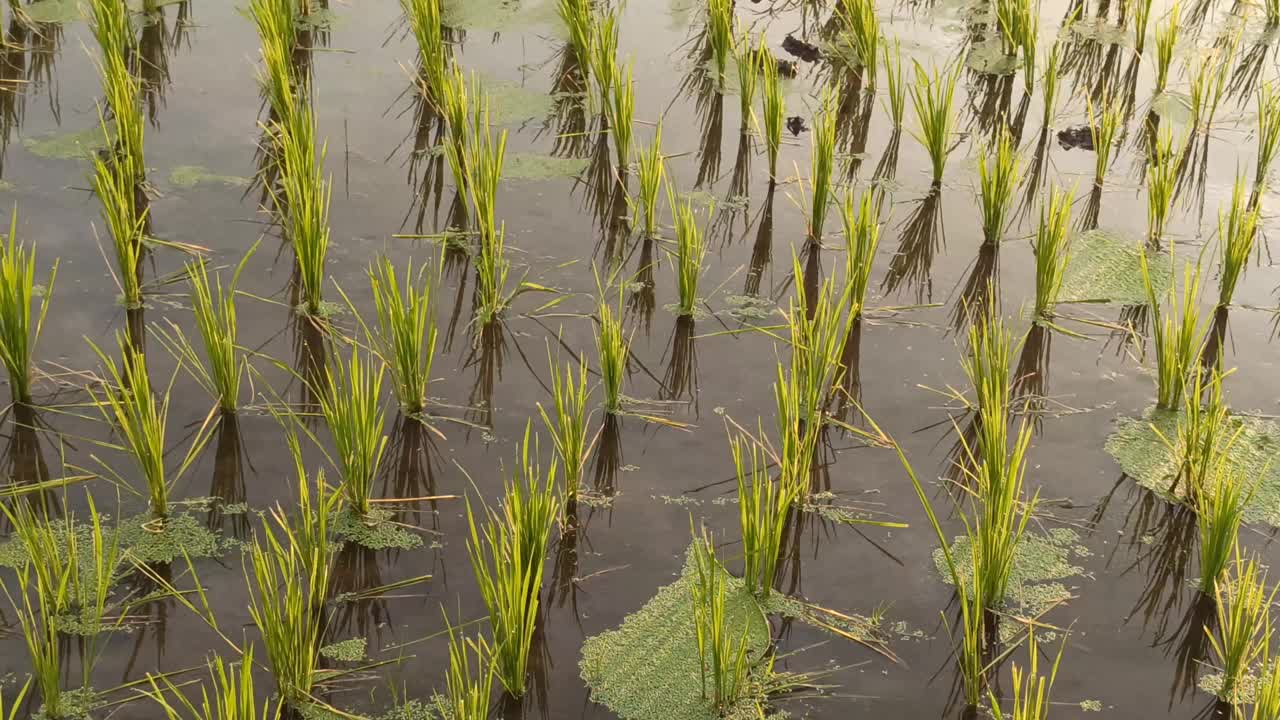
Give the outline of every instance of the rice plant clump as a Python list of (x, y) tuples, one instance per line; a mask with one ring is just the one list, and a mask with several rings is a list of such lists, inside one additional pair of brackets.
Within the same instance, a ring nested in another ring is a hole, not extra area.
[(1106, 173), (1110, 165), (1115, 143), (1123, 123), (1122, 107), (1116, 103), (1108, 103), (1100, 112), (1096, 111), (1091, 101), (1087, 106), (1090, 126), (1091, 139), (1095, 153), (1095, 170), (1094, 183), (1095, 187), (1102, 187)]
[(901, 58), (901, 47), (899, 42), (896, 38), (892, 45), (886, 44), (882, 45), (881, 51), (884, 68), (887, 99), (885, 105), (895, 131), (900, 130), (903, 122), (907, 89)]
[(633, 122), (635, 105), (633, 71), (633, 64), (628, 63), (624, 71), (615, 65), (611, 66), (614, 71), (609, 80), (610, 89), (608, 103), (605, 108), (611, 134), (614, 143), (618, 172), (624, 174), (630, 163), (633, 129)]
[(707, 13), (706, 34), (717, 79), (720, 87), (724, 86), (729, 59), (732, 55), (734, 40), (734, 0), (707, 0)]
[(1040, 658), (1039, 645), (1034, 632), (1029, 632), (1027, 638), (1029, 663), (1025, 669), (1014, 662), (1011, 670), (1013, 686), (1012, 706), (1008, 715), (1004, 714), (998, 699), (990, 690), (988, 691), (992, 712), (996, 720), (1048, 720), (1051, 703), (1050, 699), (1065, 647), (1065, 638), (1060, 646), (1047, 675), (1041, 675), (1039, 671)]
[(336, 453), (335, 462), (342, 474), (342, 489), (351, 511), (361, 517), (369, 517), (372, 507), (373, 486), (387, 443), (387, 438), (384, 433), (385, 415), (380, 401), (385, 369), (380, 366), (375, 370), (368, 359), (362, 359), (359, 350), (353, 347), (349, 363), (335, 357), (334, 367), (325, 375), (326, 386), (317, 389), (321, 413), (330, 432)]
[(1228, 565), (1237, 552), (1238, 533), (1244, 519), (1245, 506), (1252, 495), (1252, 489), (1247, 480), (1220, 458), (1214, 464), (1211, 479), (1207, 486), (1193, 493), (1193, 500), (1198, 520), (1201, 591), (1207, 595), (1215, 592)]
[(1261, 661), (1259, 665), (1262, 669), (1255, 687), (1253, 707), (1249, 716), (1250, 720), (1280, 720), (1280, 663), (1275, 662), (1268, 643), (1264, 645)]
[(549, 357), (550, 372), (552, 381), (552, 402), (550, 414), (540, 401), (537, 406), (545, 427), (552, 438), (557, 455), (564, 468), (564, 505), (568, 506), (576, 502), (588, 451), (587, 429), (589, 400), (591, 395), (585, 359), (580, 357), (576, 373), (572, 364), (568, 364), (562, 369)]
[(1217, 633), (1210, 633), (1209, 640), (1223, 677), (1219, 696), (1236, 708), (1244, 704), (1242, 686), (1248, 674), (1254, 670), (1257, 660), (1265, 655), (1272, 636), (1270, 609), (1276, 595), (1275, 589), (1268, 592), (1266, 585), (1266, 571), (1253, 559), (1246, 561), (1236, 555), (1233, 577), (1228, 582), (1216, 583), (1214, 587), (1217, 609)]
[(604, 397), (603, 406), (606, 413), (613, 415), (619, 414), (623, 409), (623, 398), (622, 389), (630, 352), (630, 339), (624, 331), (620, 315), (606, 302), (602, 300), (597, 307), (598, 321), (596, 344)]
[(1033, 244), (1036, 272), (1036, 286), (1034, 318), (1044, 320), (1051, 317), (1060, 291), (1070, 257), (1071, 193), (1054, 186), (1049, 192), (1048, 202), (1042, 205), (1039, 222)]
[(1046, 54), (1040, 79), (1043, 99), (1042, 120), (1042, 128), (1052, 127), (1057, 110), (1056, 105), (1060, 79), (1059, 72), (1061, 57), (1061, 44), (1055, 41)]
[(765, 451), (752, 439), (744, 435), (731, 438), (731, 448), (737, 481), (744, 562), (743, 578), (749, 591), (760, 597), (767, 597), (771, 591), (776, 575), (781, 547), (790, 512), (801, 495), (802, 484), (776, 482), (769, 476), (769, 463)]
[(693, 555), (695, 560), (696, 576), (692, 586), (695, 632), (701, 668), (703, 698), (711, 702), (718, 712), (724, 712), (735, 704), (746, 690), (749, 670), (748, 645), (745, 628), (742, 634), (733, 633), (728, 623), (725, 578), (716, 556), (712, 537), (705, 530), (700, 538), (695, 538)]
[(1142, 56), (1144, 50), (1147, 33), (1153, 5), (1153, 0), (1139, 0), (1133, 7), (1133, 18), (1135, 38), (1134, 50), (1137, 55)]
[(749, 121), (753, 120), (755, 96), (758, 81), (761, 58), (760, 52), (753, 48), (751, 35), (744, 30), (740, 33), (735, 42), (735, 51), (740, 109), (740, 125), (742, 132), (746, 132), (750, 126)]
[(402, 283), (396, 276), (395, 268), (387, 257), (373, 263), (367, 271), (376, 310), (377, 326), (373, 333), (373, 346), (391, 375), (393, 389), (402, 411), (410, 415), (421, 414), (425, 408), (438, 337), (434, 304), (436, 281), (429, 265), (424, 264), (415, 272), (411, 262), (406, 269)]
[(1164, 238), (1166, 224), (1172, 207), (1177, 185), (1178, 167), (1181, 163), (1181, 154), (1174, 150), (1173, 133), (1163, 126), (1151, 151), (1151, 157), (1147, 169), (1148, 227), (1148, 243), (1152, 248), (1159, 247)]
[(1157, 26), (1155, 35), (1156, 63), (1155, 95), (1159, 95), (1167, 88), (1170, 69), (1179, 34), (1180, 9), (1179, 4), (1175, 3), (1166, 16), (1165, 20)]
[(948, 71), (935, 69), (929, 74), (917, 62), (914, 66), (914, 82), (909, 88), (913, 106), (920, 129), (916, 136), (929, 155), (934, 187), (941, 185), (951, 141), (955, 126), (953, 107), (956, 86), (958, 82), (960, 70), (959, 66)]
[[(34, 368), (34, 350), (42, 331), (57, 273), (59, 263), (55, 262), (43, 287), (38, 289), (35, 280), (36, 250), (17, 240), (17, 211), (13, 213), (7, 241), (0, 248), (0, 358), (8, 374), (12, 399), (15, 404), (30, 404), (32, 400), (32, 383)], [(33, 312), (36, 294), (41, 296), (39, 312)]]
[(1152, 317), (1151, 323), (1156, 360), (1157, 396), (1157, 407), (1161, 409), (1175, 409), (1181, 405), (1189, 378), (1196, 368), (1204, 344), (1205, 330), (1200, 324), (1199, 295), (1199, 269), (1192, 270), (1189, 265), (1184, 268), (1184, 279), (1180, 297), (1173, 286), (1169, 290), (1170, 309), (1166, 312), (1161, 301), (1157, 296), (1150, 274), (1145, 252), (1139, 257)]
[(849, 285), (850, 313), (851, 320), (856, 320), (862, 313), (865, 307), (873, 261), (879, 244), (881, 226), (879, 219), (880, 205), (874, 190), (868, 189), (859, 196), (856, 202), (852, 190), (845, 194), (841, 208), (841, 214), (846, 243), (846, 281)]
[(446, 706), (453, 720), (488, 720), (495, 665), (493, 661), (494, 650), (482, 636), (468, 638), (449, 622), (449, 664), (446, 676)]
[[(112, 243), (114, 266), (112, 273), (121, 294), (122, 305), (130, 309), (141, 307), (143, 294), (142, 279), (142, 261), (144, 256), (148, 209), (141, 204), (137, 181), (141, 171), (138, 159), (122, 154), (98, 154), (94, 156), (90, 181), (92, 189), (101, 202), (103, 219)], [(100, 109), (100, 121), (104, 134), (110, 136), (111, 132)]]
[(330, 237), (329, 215), (332, 184), (325, 176), (323, 167), (328, 145), (316, 148), (316, 131), (314, 114), (309, 104), (295, 96), (291, 110), (277, 126), (280, 156), (280, 182), (283, 202), (285, 234), (294, 249), (302, 300), (299, 310), (315, 318), (323, 315), (323, 288)]
[(1269, 176), (1272, 164), (1280, 150), (1280, 92), (1274, 82), (1264, 82), (1259, 88), (1257, 95), (1257, 110), (1258, 122), (1256, 163), (1251, 205), (1255, 204), (1269, 184)]
[(982, 222), (985, 242), (991, 244), (999, 243), (1001, 239), (1019, 180), (1020, 164), (1012, 137), (1005, 129), (1000, 134), (993, 157), (988, 151), (980, 152), (978, 163)]
[(576, 55), (579, 63), (586, 63), (589, 59), (592, 29), (594, 21), (592, 4), (591, 0), (557, 0), (557, 13), (568, 30), (569, 38), (569, 47)]
[(864, 83), (869, 88), (875, 87), (877, 69), (880, 53), (881, 29), (876, 14), (873, 0), (839, 0), (835, 10), (851, 47), (856, 65), (861, 71)]
[(777, 161), (781, 145), (782, 131), (785, 121), (785, 100), (782, 90), (776, 59), (766, 45), (760, 44), (758, 60), (761, 74), (760, 81), (760, 90), (762, 110), (760, 131), (765, 141), (769, 167), (769, 176), (772, 183), (777, 181)]
[(401, 8), (418, 47), (418, 71), (426, 92), (427, 99), (435, 108), (439, 102), (439, 90), (446, 81), (445, 74), (450, 61), (447, 44), (444, 37), (441, 0), (400, 0)]
[(675, 265), (678, 295), (676, 314), (680, 317), (691, 317), (695, 315), (698, 299), (698, 288), (704, 262), (707, 252), (703, 230), (698, 225), (690, 198), (677, 198), (675, 193), (669, 189), (668, 193), (674, 221), (676, 234)]
[(640, 153), (637, 161), (638, 175), (640, 185), (639, 206), (644, 236), (653, 240), (658, 234), (658, 210), (659, 194), (665, 178), (665, 158), (661, 150), (662, 128), (660, 124), (655, 131), (654, 138), (648, 148)]
[(1249, 209), (1245, 195), (1245, 179), (1239, 176), (1234, 184), (1230, 205), (1225, 212), (1220, 209), (1218, 223), (1220, 259), (1220, 270), (1218, 307), (1225, 307), (1230, 304), (1236, 288), (1252, 252), (1258, 231), (1261, 210), (1256, 206)]
[(819, 110), (815, 118), (812, 136), (812, 162), (810, 176), (810, 205), (808, 221), (808, 238), (810, 242), (821, 243), (825, 227), (826, 216), (834, 194), (832, 179), (838, 120), (837, 111), (840, 102), (837, 92), (824, 85)]
[(507, 691), (518, 698), (526, 692), (527, 663), (537, 620), (544, 565), (550, 531), (560, 509), (555, 492), (557, 464), (554, 460), (545, 476), (540, 467), (536, 442), (531, 440), (531, 426), (527, 424), (518, 465), (507, 485), (500, 509), (485, 508), (486, 519), (481, 531), (468, 498), (467, 515), (470, 530), (467, 545), (473, 569), (488, 613), (493, 636), (494, 672)]
[(259, 702), (253, 679), (254, 661), (254, 647), (249, 645), (238, 662), (228, 662), (217, 656), (207, 663), (209, 682), (201, 684), (200, 701), (198, 707), (170, 678), (147, 675), (152, 689), (146, 693), (164, 710), (166, 720), (270, 720), (278, 715), (281, 709), (273, 707), (271, 698)]

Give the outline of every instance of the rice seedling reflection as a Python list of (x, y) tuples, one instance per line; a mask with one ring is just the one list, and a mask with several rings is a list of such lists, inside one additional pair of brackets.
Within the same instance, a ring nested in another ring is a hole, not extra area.
[[(29, 405), (32, 401), (32, 382), (35, 374), (34, 351), (43, 329), (57, 275), (58, 261), (54, 263), (44, 284), (37, 287), (35, 280), (36, 250), (17, 240), (17, 208), (13, 212), (7, 241), (0, 248), (0, 360), (8, 373), (12, 402), (17, 405)], [(34, 299), (38, 294), (41, 299), (39, 311), (34, 313)]]
[(214, 458), (208, 497), (214, 498), (207, 515), (206, 525), (211, 531), (226, 530), (234, 539), (243, 540), (249, 536), (250, 526), (248, 513), (229, 511), (247, 501), (246, 471), (250, 466), (240, 426), (239, 418), (235, 415), (226, 415), (220, 419), (213, 445)]
[(666, 358), (667, 362), (662, 382), (661, 399), (672, 401), (683, 399), (696, 405), (698, 390), (698, 374), (696, 325), (694, 317), (681, 315), (676, 318)]
[(897, 292), (901, 287), (914, 288), (917, 304), (932, 299), (931, 271), (934, 257), (945, 242), (945, 233), (943, 222), (941, 189), (935, 188), (919, 199), (903, 222), (899, 247), (891, 259), (881, 287), (886, 294)]

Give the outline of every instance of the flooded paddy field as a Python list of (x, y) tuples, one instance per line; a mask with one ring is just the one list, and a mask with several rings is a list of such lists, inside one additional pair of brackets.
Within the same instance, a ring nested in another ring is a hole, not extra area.
[[(1277, 281), (1268, 246), (1278, 201), (1266, 162), (1280, 145), (1274, 11), (1252, 3), (965, 2), (420, 0), (93, 3), (41, 0), (9, 5), (0, 60), (0, 204), (17, 228), (0, 258), (35, 249), (30, 298), (0, 297), (5, 354), (44, 321), (3, 422), (7, 541), (0, 548), (3, 695), (22, 717), (158, 718), (219, 718), (244, 716), (196, 709), (211, 657), (250, 665), (257, 711), (314, 717), (695, 718), (755, 716), (941, 718), (1015, 712), (1013, 665), (1025, 672), (1031, 632), (1046, 676), (1059, 655), (1050, 715), (1195, 718), (1248, 713), (1275, 666), (1262, 651), (1269, 597), (1260, 598), (1234, 690), (1219, 639), (1245, 595), (1236, 553), (1270, 567), (1280, 518), (1280, 381), (1272, 359)], [(200, 278), (235, 307), (233, 412), (221, 410), (197, 311)], [(721, 648), (747, 666), (736, 695), (719, 710), (694, 630), (719, 627)], [(400, 324), (422, 387), (402, 391), (385, 303), (409, 287), (431, 289)], [(485, 641), (465, 672), (450, 674), (450, 629)], [(304, 673), (282, 683), (280, 654), (291, 642)], [(1205, 549), (1217, 541), (1226, 567), (1204, 584)], [(976, 642), (977, 677), (962, 672), (966, 636)], [(1002, 572), (971, 548), (1006, 552)], [(978, 578), (995, 578), (1000, 597), (974, 592)], [(482, 701), (458, 704), (467, 683)]]

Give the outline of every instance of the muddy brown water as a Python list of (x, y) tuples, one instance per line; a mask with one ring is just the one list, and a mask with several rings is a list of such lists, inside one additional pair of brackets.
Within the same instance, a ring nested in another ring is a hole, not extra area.
[[(583, 638), (615, 626), (679, 572), (692, 513), (731, 543), (738, 538), (731, 475), (723, 414), (748, 424), (772, 417), (773, 344), (763, 334), (711, 335), (741, 325), (725, 311), (751, 282), (748, 267), (768, 254), (758, 293), (774, 302), (787, 297), (792, 253), (800, 251), (804, 228), (794, 176), (808, 174), (808, 134), (788, 139), (778, 165), (786, 179), (772, 192), (772, 238), (759, 228), (770, 187), (758, 142), (750, 149), (746, 207), (714, 233), (704, 285), (709, 316), (697, 319), (692, 347), (679, 348), (670, 262), (658, 266), (653, 313), (627, 312), (635, 356), (625, 393), (665, 401), (674, 419), (694, 425), (687, 433), (626, 418), (621, 423), (612, 507), (584, 511), (575, 549), (548, 560), (543, 650), (533, 693), (510, 717), (606, 718), (610, 711), (591, 703), (577, 666)], [(1156, 574), (1148, 535), (1162, 538), (1159, 527), (1134, 527), (1142, 509), (1167, 509), (1126, 480), (1102, 447), (1114, 417), (1139, 413), (1152, 401), (1153, 380), (1130, 352), (1119, 352), (1104, 329), (1075, 324), (1089, 339), (1054, 336), (1045, 374), (1052, 408), (1035, 437), (1027, 483), (1055, 502), (1042, 524), (1076, 526), (1090, 550), (1085, 577), (1069, 579), (1075, 597), (1045, 620), (1074, 627), (1054, 695), (1056, 717), (1082, 717), (1081, 701), (1097, 701), (1108, 717), (1197, 717), (1214, 699), (1195, 687), (1200, 632), (1188, 583)], [(912, 526), (907, 529), (808, 525), (787, 565), (787, 589), (821, 605), (866, 614), (881, 606), (924, 637), (891, 640), (900, 664), (797, 625), (781, 638), (782, 649), (812, 648), (784, 661), (792, 669), (834, 668), (827, 697), (790, 701), (782, 706), (815, 717), (955, 717), (953, 667), (939, 611), (953, 614), (952, 593), (933, 569), (934, 539), (895, 457), (832, 434), (829, 484), (842, 503), (864, 503)], [(437, 312), (444, 333), (457, 296), (462, 298), (457, 335), (436, 363), (438, 411), (490, 427), (439, 426), (445, 434), (385, 473), (384, 495), (474, 492), (494, 501), (524, 425), (546, 399), (546, 347), (559, 333), (565, 346), (593, 356), (590, 313), (594, 288), (590, 262), (607, 265), (609, 241), (590, 209), (590, 190), (572, 178), (506, 181), (498, 204), (515, 260), (535, 280), (573, 295), (550, 317), (525, 317), (541, 300), (519, 300), (497, 356), (473, 351), (467, 327), (470, 270), (450, 277)], [(866, 410), (900, 440), (923, 477), (938, 476), (951, 443), (940, 396), (921, 388), (963, 384), (952, 315), (975, 268), (997, 275), (1003, 311), (1020, 335), (1034, 282), (1026, 218), (1010, 228), (996, 264), (981, 256), (972, 132), (984, 101), (976, 74), (965, 73), (957, 103), (961, 143), (951, 155), (940, 203), (945, 237), (919, 273), (887, 283), (908, 215), (928, 188), (926, 155), (907, 131), (903, 133), (889, 212), (872, 278), (872, 307), (939, 304), (899, 313), (873, 312), (862, 330), (858, 368)], [(232, 263), (266, 231), (268, 235), (244, 275), (242, 289), (265, 298), (284, 299), (291, 260), (244, 189), (210, 182), (186, 189), (168, 182), (175, 167), (197, 165), (227, 177), (252, 175), (260, 98), (255, 79), (257, 35), (235, 3), (189, 0), (162, 8), (171, 35), (181, 14), (191, 24), (167, 52), (169, 80), (146, 139), (158, 236), (209, 247), (220, 263)], [(337, 3), (328, 45), (314, 50), (315, 103), (334, 181), (330, 275), (363, 308), (370, 307), (363, 267), (379, 252), (400, 263), (433, 257), (431, 245), (391, 236), (440, 229), (430, 209), (419, 227), (403, 139), (415, 130), (402, 95), (416, 51), (391, 0)], [(22, 140), (82, 131), (95, 125), (98, 88), (85, 24), (65, 24), (48, 78), (18, 86), (19, 112), (3, 155), (4, 204), (20, 207), (19, 232), (39, 247), (41, 265), (60, 257), (60, 274), (39, 358), (70, 369), (97, 367), (83, 338), (106, 344), (125, 321), (92, 228), (101, 224), (82, 159), (49, 159), (29, 152)], [(638, 121), (664, 120), (664, 144), (678, 188), (727, 196), (740, 141), (737, 97), (725, 96), (719, 124), (679, 89), (701, 20), (692, 0), (628, 3), (620, 52), (635, 59)], [(431, 572), (430, 583), (349, 608), (334, 637), (367, 636), (373, 652), (442, 630), (441, 607), (471, 619), (483, 614), (466, 555), (460, 502), (421, 506), (415, 522), (430, 532), (422, 549), (349, 556), (354, 588)], [(275, 421), (250, 409), (239, 418), (239, 434), (217, 438), (174, 491), (177, 498), (237, 495), (256, 510), (291, 501), (292, 468)], [(547, 95), (563, 42), (548, 0), (525, 0), (526, 19), (504, 20), (521, 2), (483, 0), (492, 10), (459, 38), (458, 60), (484, 77)], [(199, 620), (168, 601), (145, 608), (152, 621), (109, 638), (93, 682), (99, 688), (198, 664), (223, 645)], [(1226, 99), (1209, 142), (1202, 201), (1174, 210), (1173, 233), (1189, 257), (1209, 238), (1237, 167), (1252, 169), (1253, 105)], [(1226, 346), (1235, 408), (1274, 414), (1279, 394), (1268, 312), (1232, 309)], [(402, 662), (334, 692), (329, 701), (354, 710), (380, 712), (399, 694), (422, 698), (443, 686), (448, 647), (438, 638), (404, 647)], [(901, 39), (904, 57), (939, 64), (960, 52), (975, 21), (966, 3), (881, 6), (886, 32)], [(1154, 74), (1146, 62), (1136, 66), (1135, 112), (1102, 197), (1099, 226), (1137, 236), (1145, 231), (1145, 194), (1134, 179), (1134, 142)], [(238, 553), (196, 564), (223, 627), (253, 638)], [(830, 10), (782, 1), (739, 4), (738, 16), (764, 32), (777, 53), (788, 34), (813, 40)], [(240, 303), (243, 343), (293, 366), (295, 333), (284, 305), (246, 299)], [(59, 446), (70, 465), (91, 466), (86, 436), (103, 437), (103, 426), (45, 410), (42, 459), (60, 473)], [(1135, 54), (1128, 46), (1100, 46), (1116, 60), (1065, 81), (1058, 129), (1085, 121), (1080, 88), (1123, 77)], [(1233, 18), (1226, 3), (1210, 4), (1205, 22), (1183, 33), (1203, 49), (1242, 21), (1245, 44), (1272, 58), (1257, 17)], [(209, 405), (195, 383), (179, 378), (170, 425), (174, 462)], [(550, 153), (559, 128), (542, 112), (508, 122), (510, 152)], [(1049, 133), (1049, 179), (1089, 187), (1093, 153), (1059, 148)], [(868, 183), (891, 137), (879, 99), (871, 107), (857, 185)], [(1251, 267), (1235, 299), (1241, 305), (1272, 306), (1275, 276), (1265, 262)], [(799, 78), (788, 85), (788, 114), (812, 119), (816, 66), (800, 61)], [(162, 293), (150, 301), (145, 320), (191, 324), (180, 298)], [(0, 673), (25, 673), (22, 641), (15, 632), (0, 640)], [(287, 374), (262, 360), (257, 388), (299, 398)], [(1039, 93), (1030, 102), (1022, 138), (1029, 151), (1041, 131)], [(1118, 305), (1069, 307), (1071, 315), (1115, 322)], [(155, 707), (140, 701), (113, 709), (116, 718), (156, 718)], [(643, 266), (643, 249), (632, 239), (615, 251), (628, 269)], [(1042, 7), (1045, 34), (1056, 31), (1068, 8), (1054, 1)], [(152, 342), (152, 373), (167, 379), (174, 363)], [(176, 253), (158, 252), (150, 277), (181, 267)], [(823, 272), (839, 271), (843, 253), (825, 249), (817, 260)], [(1245, 544), (1276, 560), (1264, 534), (1249, 530)], [(69, 387), (43, 403), (77, 403), (85, 396)], [(244, 521), (213, 517), (226, 534), (245, 533)], [(115, 493), (101, 480), (92, 486), (101, 505)], [(1017, 76), (1008, 94), (1015, 112), (1023, 93)], [(143, 504), (125, 495), (122, 513), (138, 512)], [(636, 141), (647, 144), (651, 129), (640, 124)], [(446, 177), (441, 219), (453, 194)]]

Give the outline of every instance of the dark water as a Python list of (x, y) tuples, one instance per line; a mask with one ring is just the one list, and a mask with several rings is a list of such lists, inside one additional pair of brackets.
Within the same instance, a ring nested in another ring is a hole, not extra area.
[[(657, 268), (654, 311), (629, 310), (636, 357), (625, 391), (630, 397), (677, 400), (666, 406), (689, 432), (623, 419), (615, 472), (602, 479), (619, 493), (611, 508), (585, 511), (575, 546), (549, 561), (542, 677), (523, 710), (530, 717), (609, 717), (589, 700), (577, 666), (582, 639), (614, 626), (678, 573), (692, 512), (725, 538), (737, 538), (736, 509), (716, 502), (733, 494), (723, 413), (747, 424), (772, 414), (773, 344), (761, 334), (711, 335), (740, 324), (723, 311), (751, 282), (747, 268), (767, 256), (758, 292), (784, 303), (805, 228), (793, 176), (808, 173), (808, 134), (788, 140), (778, 164), (786, 180), (768, 197), (767, 165), (758, 145), (741, 157), (737, 97), (705, 104), (679, 90), (701, 20), (692, 0), (631, 2), (624, 16), (621, 53), (635, 59), (638, 143), (648, 143), (650, 124), (662, 118), (670, 172), (680, 188), (726, 197), (737, 159), (748, 156), (747, 207), (714, 233), (704, 285), (711, 315), (697, 320), (691, 348), (664, 305), (675, 300), (669, 261)], [(1201, 633), (1189, 585), (1159, 573), (1154, 551), (1180, 528), (1170, 510), (1126, 481), (1102, 447), (1114, 417), (1138, 413), (1151, 402), (1154, 384), (1130, 350), (1119, 350), (1105, 329), (1075, 324), (1089, 338), (1052, 337), (1044, 391), (1055, 400), (1035, 439), (1028, 483), (1055, 501), (1042, 524), (1076, 526), (1092, 553), (1069, 601), (1044, 619), (1073, 629), (1055, 693), (1055, 717), (1078, 717), (1080, 701), (1098, 700), (1111, 717), (1196, 717), (1213, 703), (1191, 680)], [(470, 270), (451, 276), (438, 311), (443, 333), (459, 311), (457, 333), (436, 366), (441, 411), (490, 428), (441, 423), (444, 439), (394, 435), (384, 496), (469, 492), (464, 467), (486, 499), (494, 500), (525, 423), (547, 399), (546, 347), (559, 334), (565, 346), (592, 356), (593, 263), (644, 267), (643, 247), (614, 245), (593, 214), (591, 190), (571, 178), (506, 182), (498, 204), (515, 260), (535, 280), (573, 295), (549, 317), (525, 317), (541, 299), (520, 300), (497, 351), (472, 346), (468, 330)], [(865, 649), (796, 625), (781, 644), (788, 649), (829, 641), (786, 661), (792, 669), (834, 668), (832, 697), (789, 703), (790, 710), (821, 717), (952, 717), (953, 672), (939, 611), (953, 612), (950, 589), (933, 572), (934, 538), (893, 455), (832, 435), (830, 486), (843, 502), (865, 503), (912, 525), (907, 530), (807, 526), (787, 567), (794, 591), (821, 605), (864, 614), (887, 604), (889, 619), (923, 630), (928, 639), (892, 641), (897, 666)], [(928, 187), (927, 156), (904, 132), (889, 212), (872, 278), (872, 307), (938, 304), (901, 313), (873, 312), (862, 330), (858, 367), (866, 410), (903, 443), (922, 477), (938, 476), (951, 443), (940, 396), (921, 388), (964, 384), (952, 320), (964, 287), (998, 273), (1003, 312), (1021, 334), (1034, 283), (1026, 220), (1011, 229), (996, 262), (982, 256), (973, 150), (984, 101), (976, 76), (966, 72), (957, 103), (964, 140), (950, 157), (940, 210), (946, 238), (917, 274), (889, 278), (907, 218)], [(267, 230), (241, 288), (266, 300), (241, 302), (242, 343), (296, 368), (298, 333), (284, 304), (291, 260), (244, 189), (208, 183), (185, 189), (167, 182), (172, 168), (193, 164), (230, 177), (253, 174), (259, 105), (254, 28), (233, 3), (189, 0), (164, 8), (171, 43), (180, 12), (191, 24), (167, 52), (170, 79), (146, 139), (157, 236), (208, 247), (219, 262), (232, 264)], [(402, 94), (417, 50), (404, 35), (397, 2), (339, 3), (327, 47), (314, 51), (316, 107), (334, 181), (330, 275), (362, 309), (370, 307), (363, 268), (379, 252), (400, 263), (434, 257), (430, 244), (391, 236), (436, 231), (432, 199), (420, 226), (406, 154), (416, 128)], [(16, 86), (20, 110), (4, 156), (7, 203), (20, 207), (19, 232), (39, 246), (41, 263), (62, 262), (40, 358), (73, 370), (97, 367), (84, 337), (104, 345), (126, 324), (92, 228), (101, 224), (83, 160), (42, 159), (19, 140), (82, 131), (95, 125), (98, 88), (86, 26), (77, 21), (62, 30), (49, 79)], [(422, 506), (415, 522), (431, 533), (419, 551), (346, 556), (349, 586), (366, 587), (431, 572), (430, 583), (358, 606), (338, 620), (345, 635), (368, 635), (372, 651), (411, 642), (443, 629), (440, 606), (473, 618), (483, 614), (465, 552), (460, 502)], [(236, 496), (260, 510), (291, 499), (292, 468), (275, 421), (252, 409), (212, 444), (176, 488), (175, 497)], [(1102, 47), (1115, 63), (1067, 76), (1057, 128), (1084, 123), (1083, 90), (1135, 67), (1136, 108), (1100, 204), (1099, 226), (1136, 235), (1145, 232), (1145, 193), (1134, 180), (1135, 141), (1154, 72), (1126, 46)], [(223, 646), (208, 627), (170, 602), (148, 607), (152, 622), (110, 638), (94, 682), (100, 687), (197, 664)], [(488, 78), (548, 94), (563, 41), (551, 8), (526, 0), (525, 9), (551, 21), (467, 28), (457, 54), (463, 67)], [(1178, 206), (1170, 223), (1184, 255), (1193, 256), (1210, 236), (1237, 167), (1252, 169), (1253, 105), (1226, 100), (1210, 139), (1203, 208)], [(1270, 355), (1270, 313), (1236, 308), (1230, 315), (1226, 357), (1240, 369), (1229, 383), (1235, 408), (1274, 414), (1280, 387)], [(887, 34), (901, 38), (904, 58), (942, 64), (965, 46), (973, 12), (958, 2), (880, 7)], [(379, 711), (398, 693), (421, 698), (443, 685), (447, 648), (440, 638), (403, 647), (404, 661), (329, 697), (340, 706)], [(764, 32), (777, 53), (788, 33), (813, 39), (830, 10), (779, 1), (740, 4), (739, 17)], [(224, 629), (252, 637), (239, 557), (197, 563)], [(49, 409), (41, 417), (53, 430), (38, 436), (44, 463), (91, 466), (84, 436), (101, 437), (102, 426)], [(199, 387), (180, 376), (170, 426), (174, 463), (209, 406)], [(1239, 18), (1220, 2), (1198, 28), (1184, 29), (1187, 58), (1242, 22), (1246, 49), (1256, 40), (1261, 17)], [(558, 128), (541, 114), (510, 122), (510, 152), (550, 153)], [(865, 186), (891, 139), (879, 99), (869, 107), (863, 159), (851, 178)], [(1061, 149), (1049, 139), (1049, 177), (1065, 185), (1092, 181), (1093, 153)], [(811, 118), (819, 68), (803, 62), (787, 97), (789, 114)], [(1235, 295), (1240, 305), (1272, 306), (1273, 273), (1255, 265)], [(180, 297), (160, 294), (148, 304), (146, 321), (191, 324)], [(263, 359), (255, 385), (298, 400), (297, 382)], [(4, 638), (0, 672), (23, 673), (25, 652), (17, 635)], [(1038, 92), (1028, 107), (1022, 143), (1030, 150), (1041, 132)], [(1070, 307), (1068, 314), (1114, 323), (1119, 306)], [(153, 376), (167, 378), (174, 364), (155, 342), (149, 354)], [(114, 718), (156, 717), (153, 706), (138, 702), (115, 709)], [(1043, 31), (1055, 32), (1068, 8), (1046, 2)], [(151, 278), (182, 266), (177, 253), (159, 252)], [(844, 266), (842, 253), (827, 250), (818, 259), (825, 273)], [(553, 588), (552, 565), (566, 559), (565, 575), (582, 581)], [(74, 404), (85, 397), (70, 386), (44, 402)], [(1245, 543), (1275, 558), (1261, 533), (1248, 532)], [(233, 518), (212, 518), (229, 534), (246, 530)], [(1007, 93), (1014, 112), (1023, 94), (1018, 76)], [(123, 513), (141, 510), (140, 500), (125, 495)], [(484, 0), (500, 11), (521, 4)], [(442, 215), (453, 194), (446, 178)], [(1145, 510), (1155, 526), (1136, 527)]]

